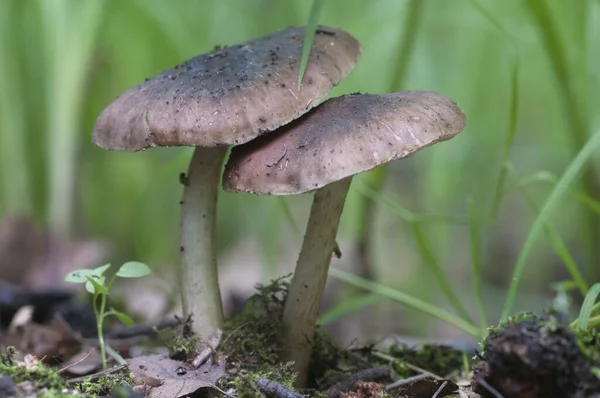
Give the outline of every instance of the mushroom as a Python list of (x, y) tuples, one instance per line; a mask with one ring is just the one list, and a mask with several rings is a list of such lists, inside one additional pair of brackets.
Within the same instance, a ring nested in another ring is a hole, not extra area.
[(327, 275), (339, 222), (352, 176), (375, 168), (394, 160), (404, 158), (432, 144), (452, 138), (464, 128), (466, 119), (460, 108), (449, 99), (431, 92), (416, 91), (394, 93), (385, 95), (353, 94), (328, 100), (302, 117), (270, 134), (233, 149), (225, 169), (223, 184), (225, 190), (266, 195), (289, 195), (316, 191), (304, 239), (283, 311), (283, 361), (294, 361), (298, 373), (297, 386), (303, 386), (307, 377), (315, 325)]
[(361, 52), (360, 45), (355, 38), (343, 30), (326, 27), (317, 27), (309, 60), (300, 91), (295, 85), (299, 73), (304, 31), (304, 27), (292, 27), (232, 47), (216, 48), (210, 53), (197, 56), (157, 75), (123, 93), (100, 114), (93, 130), (93, 142), (104, 149), (128, 151), (136, 151), (158, 146), (191, 146), (195, 148), (187, 174), (180, 177), (184, 187), (181, 221), (181, 258), (180, 273), (184, 316), (195, 315), (192, 331), (205, 340), (223, 324), (223, 313), (218, 281), (215, 238), (216, 226), (216, 204), (223, 161), (229, 145), (242, 144), (297, 118), (318, 104), (334, 86), (350, 73)]

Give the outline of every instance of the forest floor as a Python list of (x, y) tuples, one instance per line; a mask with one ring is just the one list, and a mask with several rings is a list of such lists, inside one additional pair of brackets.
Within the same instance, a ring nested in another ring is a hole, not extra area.
[(550, 312), (539, 314), (521, 314), (490, 330), (488, 337), (472, 352), (461, 351), (447, 345), (423, 344), (412, 346), (397, 344), (379, 350), (371, 346), (348, 349), (340, 347), (323, 330), (316, 333), (308, 388), (295, 393), (293, 365), (278, 362), (280, 317), (288, 286), (284, 282), (276, 281), (269, 285), (259, 287), (257, 293), (248, 300), (243, 311), (227, 322), (224, 329), (203, 345), (188, 333), (189, 325), (179, 319), (167, 320), (158, 325), (140, 325), (106, 331), (106, 344), (114, 350), (107, 370), (102, 370), (97, 338), (82, 338), (62, 317), (54, 317), (44, 324), (36, 322), (30, 311), (20, 309), (0, 336), (1, 355), (0, 361), (0, 397), (46, 396), (55, 397), (76, 395), (123, 397), (203, 397), (208, 396), (297, 398), (301, 397), (356, 398), (399, 397), (427, 398), (458, 397), (548, 397), (600, 397), (600, 335), (593, 332), (574, 332), (561, 314)]

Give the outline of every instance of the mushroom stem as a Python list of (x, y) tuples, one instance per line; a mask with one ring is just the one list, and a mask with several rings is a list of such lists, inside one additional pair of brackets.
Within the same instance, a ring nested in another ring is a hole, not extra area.
[(335, 241), (340, 219), (352, 177), (349, 177), (326, 186), (316, 191), (311, 210), (303, 243), (284, 308), (283, 315), (283, 339), (284, 350), (282, 354), (282, 361), (295, 361), (295, 370), (298, 374), (296, 381), (296, 387), (303, 387), (307, 379), (314, 336), (315, 326), (326, 281), (331, 257), (336, 244)]
[(210, 148), (196, 147), (191, 161), (189, 165), (187, 176), (182, 178), (184, 189), (181, 212), (181, 265), (180, 272), (182, 295), (182, 303), (184, 316), (193, 315), (192, 331), (205, 341), (222, 325), (224, 317), (218, 279), (218, 274), (216, 248), (216, 208), (222, 164), (227, 150), (226, 146)]

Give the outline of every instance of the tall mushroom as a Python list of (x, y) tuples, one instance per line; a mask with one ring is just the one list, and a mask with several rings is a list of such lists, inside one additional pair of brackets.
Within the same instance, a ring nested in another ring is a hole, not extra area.
[(307, 378), (315, 326), (340, 218), (353, 175), (372, 169), (394, 160), (404, 158), (432, 144), (452, 138), (464, 128), (466, 119), (460, 108), (450, 100), (432, 92), (401, 92), (384, 95), (352, 94), (328, 100), (302, 117), (270, 134), (233, 149), (225, 169), (223, 185), (226, 190), (268, 195), (281, 195), (298, 194), (316, 190), (303, 243), (283, 312), (283, 334), (285, 349), (281, 356), (284, 361), (294, 360), (298, 375), (297, 384), (302, 387)]
[(185, 315), (194, 314), (193, 331), (205, 340), (222, 324), (223, 316), (221, 297), (218, 283), (215, 241), (216, 221), (216, 203), (223, 160), (228, 146), (245, 143), (300, 116), (318, 104), (334, 86), (349, 74), (360, 54), (360, 44), (344, 30), (318, 26), (301, 88), (294, 84), (298, 78), (304, 31), (304, 27), (293, 27), (237, 45), (220, 49), (195, 57), (157, 75), (123, 93), (100, 114), (93, 131), (93, 142), (104, 149), (130, 151), (136, 151), (158, 146), (194, 146), (195, 150), (186, 176), (181, 179), (184, 185), (181, 225), (181, 266), (180, 270), (183, 310)]

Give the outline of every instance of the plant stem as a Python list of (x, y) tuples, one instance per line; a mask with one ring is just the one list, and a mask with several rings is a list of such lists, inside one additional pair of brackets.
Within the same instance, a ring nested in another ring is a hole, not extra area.
[[(566, 119), (569, 127), (568, 135), (570, 138), (575, 152), (581, 151), (586, 143), (590, 131), (588, 115), (587, 87), (588, 87), (586, 64), (587, 37), (585, 36), (587, 19), (583, 18), (579, 21), (582, 26), (579, 30), (581, 34), (576, 43), (579, 47), (581, 65), (577, 68), (571, 64), (568, 55), (571, 51), (567, 49), (556, 22), (546, 1), (528, 0), (526, 3), (537, 22), (540, 37), (544, 46), (558, 83)], [(587, 268), (586, 277), (592, 280), (596, 280), (599, 274), (600, 252), (600, 219), (593, 214), (589, 209), (585, 209), (582, 215), (582, 223), (585, 229), (584, 237), (587, 254)], [(592, 197), (600, 197), (600, 179), (597, 169), (590, 163), (585, 167), (582, 183), (587, 194)]]
[(401, 303), (411, 308), (439, 319), (471, 335), (480, 339), (485, 337), (482, 330), (475, 325), (435, 305), (426, 302), (420, 299), (389, 287), (372, 281), (369, 281), (338, 269), (331, 269), (328, 274), (333, 278)]
[[(409, 64), (422, 20), (423, 11), (425, 2), (421, 0), (411, 0), (408, 6), (408, 11), (404, 20), (404, 28), (402, 31), (402, 37), (394, 64), (395, 69), (390, 86), (390, 92), (400, 90), (406, 78)], [(358, 262), (360, 266), (359, 275), (366, 279), (374, 279), (374, 274), (372, 238), (375, 225), (375, 212), (377, 208), (375, 201), (368, 197), (364, 198), (362, 213), (359, 220), (360, 224), (359, 236), (357, 246)], [(388, 174), (389, 166), (384, 166), (371, 171), (369, 177), (369, 187), (378, 195), (383, 188)]]
[[(107, 369), (106, 353), (105, 344), (103, 336), (103, 328), (104, 314), (106, 302), (106, 295), (102, 294), (94, 296), (94, 309), (96, 317), (98, 339), (100, 347), (101, 352), (102, 368)], [(97, 309), (97, 301), (99, 295), (101, 300), (100, 309)]]
[(192, 330), (205, 342), (223, 323), (223, 314), (221, 296), (219, 288), (216, 248), (216, 210), (221, 170), (227, 147), (222, 147), (208, 148), (196, 147), (189, 167), (187, 177), (183, 178), (184, 188), (181, 217), (181, 267), (180, 271), (182, 294), (182, 303), (184, 316), (193, 316)]
[(305, 386), (308, 374), (316, 321), (328, 273), (330, 261), (335, 245), (335, 240), (344, 204), (352, 178), (349, 177), (319, 189), (315, 194), (303, 243), (283, 312), (283, 332), (282, 341), (285, 347), (282, 356), (282, 361), (295, 361), (295, 370), (298, 374), (296, 381), (296, 386), (301, 387)]
[(546, 223), (550, 213), (557, 208), (558, 203), (581, 172), (587, 168), (587, 164), (600, 147), (600, 130), (598, 130), (588, 141), (571, 162), (546, 200), (535, 220), (522, 247), (513, 270), (513, 276), (507, 294), (501, 318), (503, 320), (507, 318), (514, 304), (521, 276), (527, 263), (529, 256), (533, 250), (534, 244)]
[(59, 0), (51, 1), (39, 0), (43, 25), (43, 36), (46, 53), (47, 99), (47, 115), (48, 187), (49, 193), (47, 218), (53, 233), (62, 238), (69, 238), (73, 224), (74, 202), (76, 197), (77, 159), (80, 141), (82, 110), (84, 102), (84, 89), (89, 65), (95, 48), (94, 44), (103, 18), (106, 2), (101, 0), (91, 0), (82, 2), (71, 0)]
[(13, 33), (23, 28), (18, 24), (19, 18), (19, 13), (23, 11), (17, 1), (10, 0), (3, 3), (3, 8), (0, 12), (0, 53), (5, 54), (0, 60), (0, 79), (2, 86), (0, 93), (0, 192), (4, 193), (1, 204), (5, 213), (22, 216), (33, 216), (33, 196), (27, 150), (28, 146), (24, 113), (25, 108), (22, 83), (22, 76), (20, 64), (21, 58), (8, 55), (20, 52), (20, 36)]

